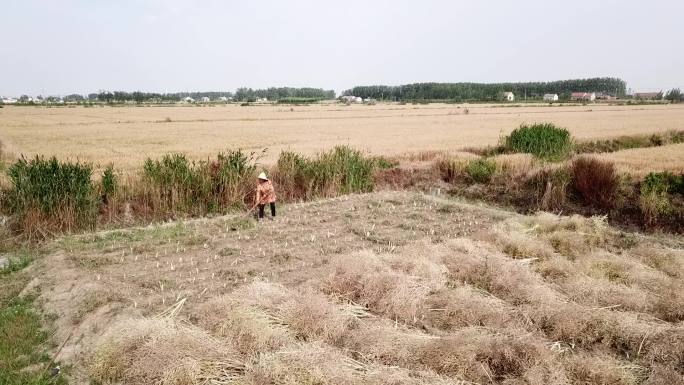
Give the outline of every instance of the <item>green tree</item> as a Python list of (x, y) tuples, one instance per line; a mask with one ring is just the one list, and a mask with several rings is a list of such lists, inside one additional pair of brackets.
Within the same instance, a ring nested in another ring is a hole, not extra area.
[(674, 88), (670, 90), (666, 93), (665, 99), (666, 99), (673, 103), (678, 103), (684, 100), (684, 95), (680, 89), (678, 88)]

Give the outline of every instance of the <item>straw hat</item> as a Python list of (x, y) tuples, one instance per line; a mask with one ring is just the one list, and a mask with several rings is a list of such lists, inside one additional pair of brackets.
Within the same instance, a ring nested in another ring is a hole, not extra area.
[(267, 180), (269, 180), (264, 172), (262, 172), (258, 175), (258, 179), (263, 180), (269, 181)]

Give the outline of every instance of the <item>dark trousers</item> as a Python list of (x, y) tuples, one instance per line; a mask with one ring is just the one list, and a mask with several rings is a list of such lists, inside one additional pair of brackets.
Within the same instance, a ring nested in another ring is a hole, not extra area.
[[(264, 218), (264, 214), (265, 204), (260, 204), (258, 205), (259, 211), (259, 218)], [(275, 202), (271, 202), (270, 204), (270, 208), (272, 217), (275, 217), (276, 215), (276, 207)]]

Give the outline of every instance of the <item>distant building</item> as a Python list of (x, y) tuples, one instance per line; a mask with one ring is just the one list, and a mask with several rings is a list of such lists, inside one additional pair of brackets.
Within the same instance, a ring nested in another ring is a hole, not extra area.
[(229, 98), (225, 96), (220, 96), (218, 100), (222, 102), (226, 102), (230, 99), (231, 99), (233, 98)]
[(511, 102), (515, 100), (515, 96), (514, 96), (513, 92), (503, 92), (503, 97), (505, 101), (507, 101)]
[(210, 102), (210, 98), (205, 96), (206, 97), (202, 97), (201, 100), (202, 103), (208, 103)]
[(543, 96), (543, 100), (546, 101), (552, 102), (554, 101), (558, 101), (559, 99), (559, 98), (558, 94), (546, 94)]
[(195, 103), (195, 100), (192, 98), (188, 96), (188, 97), (183, 98), (183, 102), (188, 103)]
[(595, 101), (596, 99), (596, 93), (592, 92), (591, 93), (585, 92), (575, 92), (571, 93), (571, 100), (580, 101)]
[(638, 92), (634, 94), (634, 98), (638, 99), (651, 100), (658, 100), (662, 99), (663, 93), (661, 92)]
[(354, 103), (358, 103), (360, 104), (364, 102), (363, 98), (350, 95), (345, 95), (340, 97), (340, 99), (344, 102), (348, 104)]
[(19, 101), (17, 99), (13, 98), (5, 98), (3, 97), (1, 101), (3, 102), (0, 104), (15, 104)]

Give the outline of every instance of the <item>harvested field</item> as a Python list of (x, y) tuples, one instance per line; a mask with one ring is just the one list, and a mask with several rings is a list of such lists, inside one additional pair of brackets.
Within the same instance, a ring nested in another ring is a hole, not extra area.
[(457, 105), (453, 104), (349, 106), (334, 105), (288, 106), (271, 105), (242, 107), (235, 105), (208, 107), (181, 106), (165, 107), (104, 107), (82, 108), (11, 107), (0, 110), (0, 140), (8, 152), (30, 156), (37, 154), (90, 161), (99, 164), (114, 163), (120, 170), (139, 168), (146, 157), (156, 157), (169, 152), (184, 152), (194, 158), (205, 158), (227, 148), (240, 148), (257, 151), (269, 148), (265, 162), (273, 162), (283, 148), (310, 154), (344, 143), (380, 155), (399, 155), (408, 152), (454, 150), (465, 147), (492, 145), (522, 123), (548, 121), (569, 129), (574, 137), (581, 139), (603, 138), (646, 133), (684, 128), (684, 105), (622, 106), (599, 105), (573, 106)]
[(27, 290), (38, 289), (45, 312), (56, 314), (56, 341), (69, 340), (58, 359), (71, 365), (72, 383), (200, 384), (209, 383), (263, 384), (675, 384), (684, 382), (684, 240), (680, 237), (662, 237), (620, 232), (608, 226), (602, 218), (565, 217), (548, 214), (525, 216), (436, 196), (405, 192), (379, 192), (283, 206), (278, 220), (256, 224), (242, 217), (229, 216), (67, 237), (53, 242), (50, 253), (35, 264), (37, 277)]
[(600, 158), (614, 162), (620, 171), (639, 177), (642, 177), (650, 172), (667, 171), (678, 173), (684, 173), (684, 144), (680, 143), (659, 147), (643, 148), (624, 150), (611, 153), (605, 153), (598, 155)]

